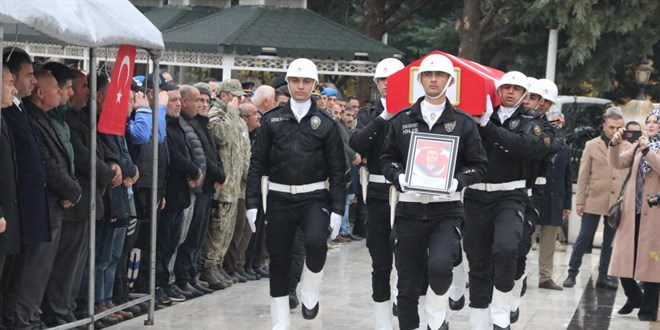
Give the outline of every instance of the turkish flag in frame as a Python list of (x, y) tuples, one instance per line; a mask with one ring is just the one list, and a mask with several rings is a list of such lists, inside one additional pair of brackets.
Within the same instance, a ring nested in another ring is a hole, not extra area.
[(504, 74), (504, 72), (440, 51), (436, 50), (411, 63), (387, 78), (387, 95), (386, 100), (388, 112), (397, 113), (413, 104), (419, 97), (424, 96), (424, 91), (417, 77), (420, 64), (425, 57), (431, 54), (440, 54), (448, 57), (454, 66), (456, 82), (446, 90), (446, 95), (453, 105), (474, 116), (481, 116), (486, 108), (486, 95), (490, 95), (494, 106), (499, 105), (500, 101), (496, 91), (496, 83)]
[(102, 109), (98, 125), (98, 132), (123, 136), (125, 132), (126, 121), (128, 114), (129, 99), (134, 67), (136, 52), (136, 47), (129, 45), (121, 45), (118, 51), (110, 82), (108, 86)]

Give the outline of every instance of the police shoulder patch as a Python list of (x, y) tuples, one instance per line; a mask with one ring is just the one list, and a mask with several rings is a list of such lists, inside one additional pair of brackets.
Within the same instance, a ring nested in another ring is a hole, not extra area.
[(542, 129), (540, 125), (536, 124), (533, 125), (533, 130), (535, 135), (540, 136), (542, 132)]

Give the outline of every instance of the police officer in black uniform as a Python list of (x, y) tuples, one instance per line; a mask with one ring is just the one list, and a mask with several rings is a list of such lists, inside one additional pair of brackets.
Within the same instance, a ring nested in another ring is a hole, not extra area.
[(487, 329), (492, 320), (493, 329), (510, 329), (511, 301), (517, 262), (518, 247), (522, 233), (525, 207), (527, 198), (526, 180), (529, 175), (531, 161), (544, 156), (551, 141), (544, 141), (542, 125), (531, 124), (529, 118), (522, 116), (526, 111), (522, 105), (529, 92), (529, 86), (526, 75), (513, 71), (506, 74), (498, 81), (497, 88), (502, 103), (494, 112), (488, 96), (486, 113), (480, 118), (479, 129), (488, 157), (489, 163), (484, 183), (472, 185), (466, 189), (464, 196), (466, 215), (466, 226), (464, 242), (470, 270), (470, 302), (471, 312), (470, 319), (471, 329)]
[(367, 209), (367, 245), (372, 261), (372, 297), (374, 304), (375, 329), (392, 329), (391, 312), (392, 307), (390, 297), (395, 298), (390, 289), (390, 275), (392, 270), (393, 256), (390, 244), (390, 237), (391, 231), (388, 198), (390, 184), (381, 173), (379, 162), (388, 128), (388, 121), (392, 115), (385, 109), (387, 92), (387, 77), (405, 67), (398, 59), (388, 58), (379, 62), (376, 68), (374, 80), (378, 87), (381, 97), (371, 108), (361, 111), (358, 115), (357, 126), (350, 139), (350, 147), (360, 154), (362, 158), (367, 160), (368, 176), (367, 194), (365, 198)]
[[(344, 184), (346, 169), (342, 142), (336, 122), (330, 114), (317, 108), (310, 95), (318, 81), (317, 67), (311, 60), (301, 58), (292, 61), (287, 71), (286, 77), (292, 98), (286, 103), (266, 113), (262, 119), (260, 131), (252, 149), (252, 156), (248, 175), (246, 203), (248, 221), (254, 225), (261, 197), (262, 177), (269, 176), (266, 214), (267, 246), (270, 257), (270, 277), (271, 317), (274, 329), (288, 329), (290, 324), (289, 301), (289, 274), (292, 246), (297, 228), (301, 227), (305, 238), (306, 262), (301, 281), (302, 316), (306, 319), (315, 319), (319, 309), (319, 294), (327, 250), (326, 240), (330, 234), (332, 239), (337, 236), (343, 213), (346, 191)], [(329, 190), (325, 185), (329, 180)]]
[[(433, 330), (449, 328), (446, 320), (447, 292), (452, 281), (452, 268), (460, 257), (460, 227), (465, 215), (459, 190), (480, 181), (485, 173), (488, 162), (482, 145), (477, 126), (471, 116), (452, 106), (445, 94), (448, 87), (455, 82), (453, 65), (447, 57), (439, 54), (431, 54), (422, 61), (419, 68), (419, 78), (426, 94), (410, 108), (405, 109), (392, 118), (380, 163), (385, 178), (394, 184), (400, 192), (394, 227), (396, 266), (398, 274), (398, 313), (400, 329), (417, 329), (419, 325), (417, 306), (420, 292), (419, 284), (427, 273), (429, 283), (424, 306), (429, 328)], [(413, 169), (406, 169), (406, 160), (410, 151), (409, 146), (412, 132), (419, 132), (458, 136), (459, 140), (454, 176), (448, 184), (449, 195), (435, 195), (406, 192), (405, 172)]]

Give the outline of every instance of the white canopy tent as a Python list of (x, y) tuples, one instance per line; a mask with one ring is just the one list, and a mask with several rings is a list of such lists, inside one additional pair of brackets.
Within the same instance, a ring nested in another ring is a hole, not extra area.
[[(90, 48), (91, 63), (89, 76), (96, 77), (96, 57), (94, 48), (127, 44), (147, 49), (154, 61), (157, 70), (160, 51), (165, 48), (161, 32), (127, 0), (1, 0), (0, 5), (0, 48), (3, 48), (3, 25), (22, 23), (64, 44), (71, 44)], [(145, 324), (153, 325), (154, 304), (153, 299), (154, 293), (155, 243), (151, 250), (150, 294), (133, 301), (98, 314), (94, 316), (94, 280), (89, 281), (88, 306), (90, 318), (58, 327), (64, 329), (86, 324), (93, 329), (94, 319), (106, 316), (129, 305), (144, 301), (151, 300), (148, 318)], [(156, 222), (156, 195), (155, 191), (158, 167), (158, 139), (153, 139), (153, 177), (152, 186), (154, 190), (152, 196), (152, 242), (155, 242)], [(95, 231), (95, 198), (90, 198), (90, 248), (89, 263), (90, 279), (94, 279)], [(91, 162), (91, 195), (96, 195), (96, 134), (91, 134), (90, 148)], [(97, 111), (95, 102), (89, 102), (92, 131), (96, 129)], [(158, 134), (158, 108), (153, 113), (153, 134)], [(91, 79), (90, 94), (94, 101), (96, 93), (96, 79)], [(155, 83), (154, 97), (158, 96), (157, 83)], [(0, 82), (2, 79), (2, 70), (0, 70)], [(158, 75), (153, 75), (156, 80)]]

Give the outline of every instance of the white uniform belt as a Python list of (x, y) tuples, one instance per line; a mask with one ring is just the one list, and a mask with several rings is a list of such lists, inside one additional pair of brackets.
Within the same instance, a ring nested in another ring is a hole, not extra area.
[(317, 182), (308, 184), (300, 185), (287, 185), (270, 182), (267, 189), (274, 191), (292, 194), (294, 195), (296, 194), (307, 193), (312, 192), (318, 190), (326, 189), (325, 181), (320, 181), (322, 182)]
[(398, 199), (399, 202), (408, 202), (425, 204), (432, 203), (446, 202), (461, 201), (461, 196), (460, 192), (456, 193), (451, 196), (433, 195), (427, 194), (423, 194), (411, 192), (405, 192), (399, 194)]
[(378, 183), (388, 184), (390, 183), (383, 175), (369, 174), (369, 182)]
[(545, 185), (547, 182), (546, 178), (544, 177), (537, 177), (535, 181), (535, 185)]
[(532, 189), (527, 189), (527, 193), (528, 197), (532, 197), (533, 194)]
[(515, 181), (500, 183), (480, 183), (469, 186), (469, 188), (479, 190), (492, 192), (493, 191), (502, 191), (513, 190), (526, 187), (526, 180), (519, 180)]

